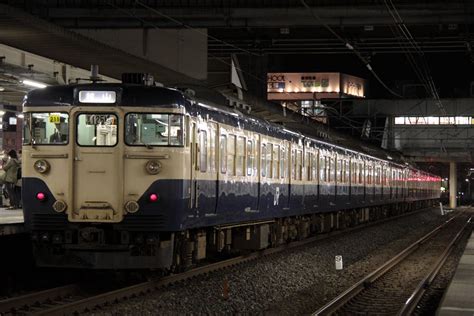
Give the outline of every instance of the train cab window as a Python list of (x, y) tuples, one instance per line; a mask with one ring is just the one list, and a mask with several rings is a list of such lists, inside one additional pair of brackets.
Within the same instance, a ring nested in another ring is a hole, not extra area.
[(104, 147), (109, 147), (117, 145), (117, 125), (118, 119), (116, 115), (111, 113), (82, 113), (77, 116), (77, 143), (81, 146)]
[(272, 159), (273, 157), (272, 168), (273, 168), (272, 173), (273, 178), (277, 179), (279, 177), (278, 173), (280, 168), (279, 167), (279, 162), (280, 146), (278, 145), (274, 145), (273, 148), (273, 152)]
[(26, 113), (24, 121), (23, 144), (28, 145), (28, 144), (41, 145), (66, 145), (69, 140), (69, 115), (66, 113), (58, 113), (47, 112), (43, 113)]
[(207, 147), (208, 143), (207, 138), (207, 131), (203, 130), (202, 129), (199, 133), (199, 139), (200, 143), (199, 147), (200, 153), (200, 168), (201, 172), (206, 172), (207, 170)]
[(221, 135), (220, 140), (220, 149), (219, 156), (221, 173), (226, 174), (227, 170), (227, 136), (225, 135)]
[(236, 169), (236, 173), (239, 177), (244, 175), (244, 167), (245, 151), (245, 147), (246, 141), (245, 137), (238, 137), (237, 144), (237, 154)]
[(227, 140), (227, 173), (230, 175), (235, 175), (235, 156), (236, 152), (235, 150), (236, 136), (234, 135), (228, 135)]
[(136, 146), (184, 146), (184, 139), (183, 116), (175, 114), (140, 113), (128, 113), (125, 118), (125, 141), (127, 145)]

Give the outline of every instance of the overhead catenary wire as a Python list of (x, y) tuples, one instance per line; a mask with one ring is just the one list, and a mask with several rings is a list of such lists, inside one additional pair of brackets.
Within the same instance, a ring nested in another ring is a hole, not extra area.
[[(136, 0), (135, 3), (151, 11), (151, 12), (168, 19), (180, 26), (188, 29), (193, 30), (202, 35), (225, 44), (245, 53), (256, 56), (260, 56), (251, 52), (226, 42), (199, 30), (193, 28), (172, 17), (170, 17), (155, 9)], [(109, 0), (108, 4), (117, 10), (139, 21), (144, 25), (148, 25), (156, 29), (162, 29), (154, 23), (138, 16), (129, 11), (117, 6), (117, 5)], [(239, 67), (233, 65), (236, 69), (258, 81), (267, 84), (267, 78), (262, 78)], [(212, 54), (206, 51), (209, 56), (222, 63), (228, 66), (232, 66), (233, 64), (220, 57)], [(346, 117), (340, 117), (345, 123), (355, 129), (359, 127), (355, 125), (357, 122)], [(303, 115), (301, 119), (303, 120), (309, 117), (313, 118), (324, 117), (323, 115), (315, 114), (307, 116)], [(333, 109), (330, 107), (324, 107), (324, 110), (338, 114), (337, 110)], [(290, 118), (299, 112), (292, 111), (289, 115)], [(289, 96), (292, 95), (288, 92), (284, 91), (283, 93)], [(349, 49), (353, 49), (348, 42), (347, 44)], [(380, 80), (374, 71), (374, 76)], [(336, 32), (334, 34), (338, 36)], [(370, 68), (370, 65), (366, 66)]]
[(427, 92), (431, 94), (436, 103), (441, 114), (445, 115), (446, 111), (442, 103), (435, 84), (430, 72), (430, 70), (425, 58), (425, 54), (416, 41), (408, 28), (404, 22), (400, 14), (395, 6), (391, 0), (383, 0), (388, 11), (394, 20), (396, 26), (399, 30), (402, 37), (406, 39), (407, 41), (419, 56), (420, 58), (420, 63), (422, 67), (421, 73), (423, 78), (421, 79), (426, 85)]
[(383, 80), (379, 76), (372, 67), (367, 59), (363, 57), (357, 49), (348, 41), (343, 38), (326, 23), (322, 20), (319, 16), (304, 0), (300, 0), (302, 4), (310, 13), (313, 18), (314, 18), (325, 28), (338, 39), (351, 51), (361, 60), (369, 71), (384, 88), (393, 95), (400, 98), (404, 98), (400, 95), (387, 86)]

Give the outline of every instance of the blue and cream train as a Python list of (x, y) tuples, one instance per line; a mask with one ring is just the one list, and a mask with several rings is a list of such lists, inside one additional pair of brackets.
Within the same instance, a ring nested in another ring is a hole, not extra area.
[(24, 100), (23, 193), (25, 222), (31, 231), (37, 264), (41, 266), (108, 269), (149, 268), (172, 269), (187, 267), (207, 257), (226, 252), (261, 249), (322, 232), (354, 225), (429, 204), (439, 197), (440, 178), (410, 167), (327, 143), (242, 114), (230, 108), (215, 106), (196, 101), (177, 90), (152, 86), (125, 84), (85, 84), (49, 87), (30, 92)]

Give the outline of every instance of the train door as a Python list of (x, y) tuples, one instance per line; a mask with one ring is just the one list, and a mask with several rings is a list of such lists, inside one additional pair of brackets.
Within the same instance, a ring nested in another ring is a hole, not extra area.
[(197, 207), (197, 173), (199, 169), (198, 166), (198, 141), (197, 124), (195, 121), (191, 121), (190, 136), (190, 150), (191, 154), (190, 177), (190, 201), (189, 208), (194, 211)]
[(73, 122), (76, 131), (74, 147), (73, 188), (73, 212), (71, 212), (71, 220), (95, 222), (118, 222), (122, 220), (123, 214), (122, 210), (123, 200), (123, 144), (119, 141), (120, 129), (119, 122), (123, 121), (121, 114), (116, 108), (95, 108), (92, 112), (89, 108), (78, 108), (72, 111)]
[(198, 155), (199, 171), (196, 176), (196, 205), (198, 216), (208, 216), (216, 213), (217, 195), (218, 190), (217, 183), (218, 182), (217, 175), (218, 167), (216, 151), (217, 151), (217, 124), (210, 121), (209, 123), (200, 125), (198, 132)]

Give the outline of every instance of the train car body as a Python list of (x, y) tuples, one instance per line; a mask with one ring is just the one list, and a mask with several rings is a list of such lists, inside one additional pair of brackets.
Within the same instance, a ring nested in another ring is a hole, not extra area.
[(160, 87), (122, 84), (89, 84), (51, 87), (30, 92), (24, 102), (25, 121), (23, 155), (23, 199), (25, 223), (31, 231), (38, 265), (43, 266), (109, 269), (170, 269), (177, 266), (188, 266), (213, 253), (232, 250), (259, 249), (337, 227), (342, 222), (361, 222), (369, 220), (371, 207), (421, 201), (433, 201), (439, 197), (439, 178), (421, 171), (317, 140), (266, 122), (249, 117), (233, 110), (208, 105), (188, 98), (179, 91)]

